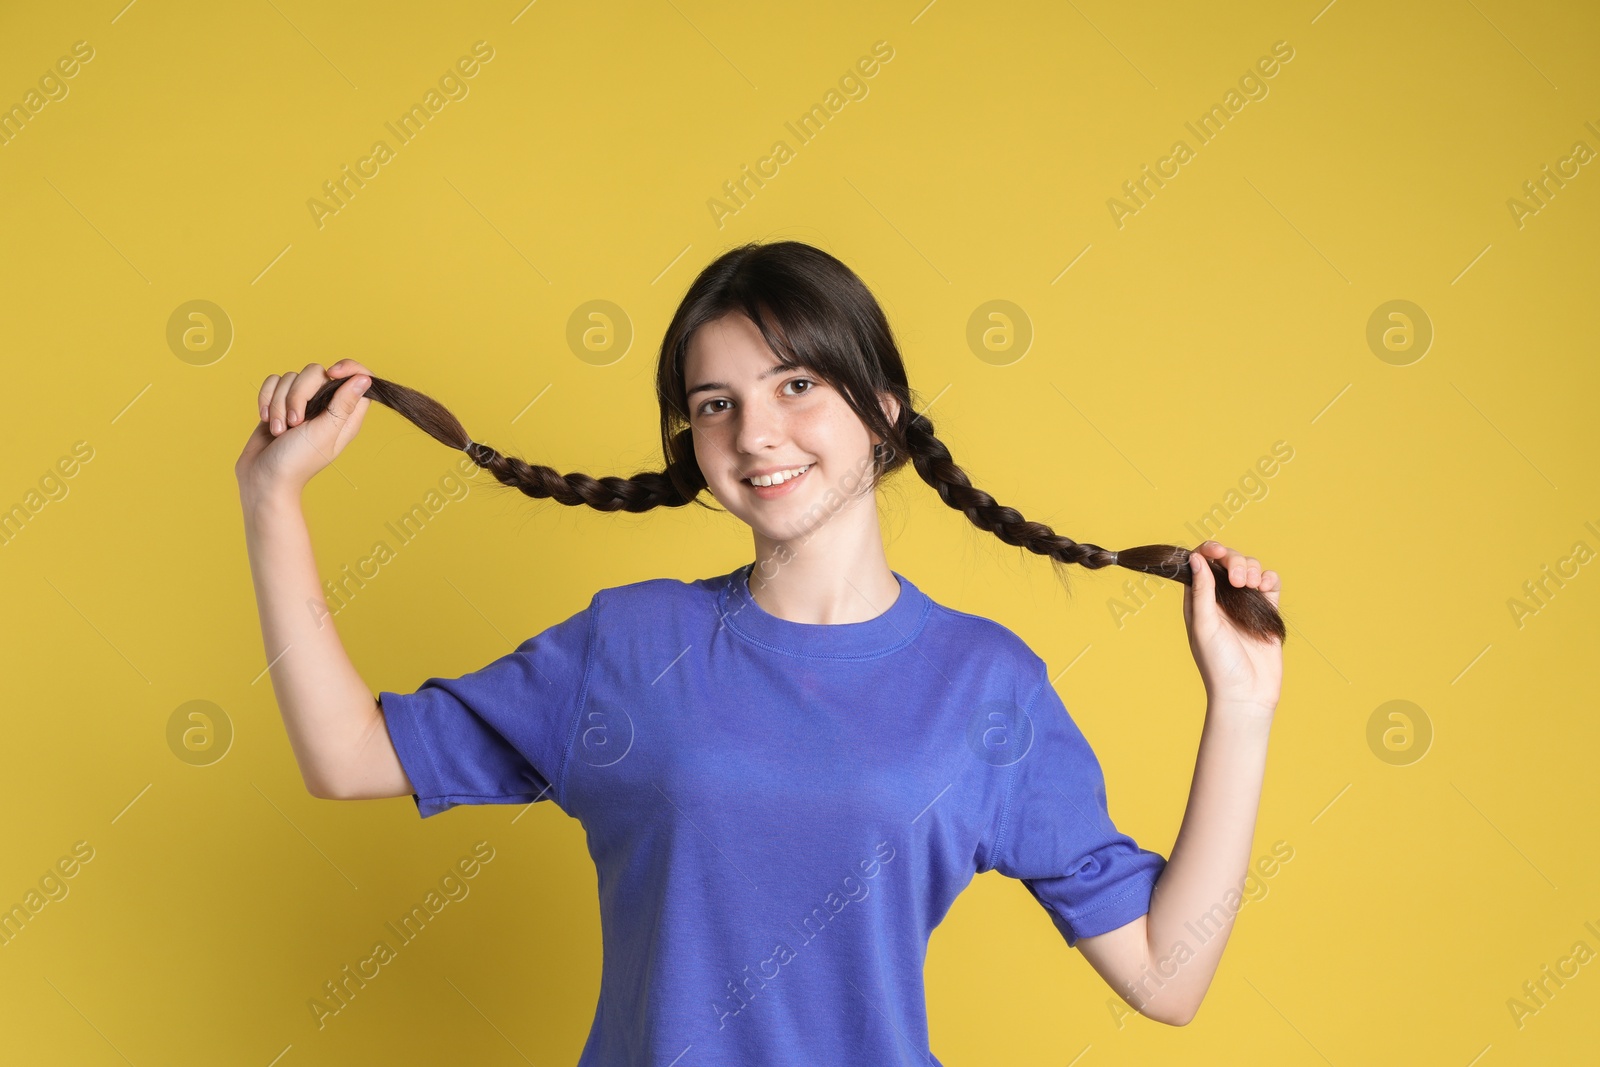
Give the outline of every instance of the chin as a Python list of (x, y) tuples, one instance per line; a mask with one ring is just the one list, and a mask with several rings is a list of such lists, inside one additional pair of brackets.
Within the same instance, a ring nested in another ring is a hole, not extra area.
[(770, 516), (753, 515), (748, 514), (739, 516), (751, 529), (753, 533), (769, 541), (777, 543), (786, 543), (804, 539), (812, 532), (810, 527), (797, 529), (787, 525), (772, 523)]

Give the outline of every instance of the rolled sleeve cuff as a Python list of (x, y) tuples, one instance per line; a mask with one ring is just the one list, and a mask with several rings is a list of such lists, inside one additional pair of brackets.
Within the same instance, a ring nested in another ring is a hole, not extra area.
[(1157, 853), (1139, 849), (1134, 860), (1136, 867), (1121, 872), (1120, 884), (1097, 893), (1092, 903), (1087, 908), (1075, 908), (1065, 903), (1059, 883), (1064, 879), (1051, 879), (1030, 884), (1029, 889), (1044, 907), (1069, 947), (1075, 947), (1078, 940), (1115, 930), (1149, 912), (1154, 888), (1167, 861)]

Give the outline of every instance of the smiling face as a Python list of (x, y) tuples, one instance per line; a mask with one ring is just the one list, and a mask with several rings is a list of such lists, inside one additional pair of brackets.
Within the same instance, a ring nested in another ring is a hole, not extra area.
[[(787, 366), (767, 345), (758, 327), (743, 314), (730, 313), (699, 328), (686, 347), (683, 369), (696, 459), (713, 496), (723, 507), (750, 525), (760, 541), (785, 542), (805, 536), (842, 511), (855, 511), (860, 501), (871, 501), (872, 448), (881, 438), (870, 432), (842, 395), (805, 366)], [(751, 474), (803, 469), (804, 474), (765, 488), (748, 481)], [(868, 509), (876, 522), (876, 507)]]

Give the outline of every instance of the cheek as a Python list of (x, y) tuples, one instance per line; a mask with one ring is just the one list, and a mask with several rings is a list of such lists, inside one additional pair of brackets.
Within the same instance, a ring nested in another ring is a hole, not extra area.
[(708, 475), (713, 475), (717, 469), (715, 458), (717, 453), (707, 436), (701, 429), (695, 428), (692, 437), (692, 454), (702, 473)]
[(726, 428), (727, 422), (715, 425), (695, 426), (693, 433), (693, 450), (696, 462), (710, 487), (725, 487), (730, 493), (734, 488), (729, 470), (738, 465), (729, 459), (736, 455), (735, 444)]
[(804, 413), (795, 426), (796, 433), (803, 434), (819, 448), (825, 447), (834, 454), (852, 454), (867, 447), (868, 438), (864, 428), (852, 410), (841, 404), (818, 408)]

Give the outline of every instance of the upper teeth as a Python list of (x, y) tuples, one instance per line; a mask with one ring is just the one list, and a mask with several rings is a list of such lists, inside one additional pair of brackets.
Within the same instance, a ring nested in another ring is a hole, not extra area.
[(804, 473), (809, 469), (809, 465), (798, 468), (782, 471), (769, 475), (754, 476), (746, 480), (751, 484), (758, 486), (767, 486), (778, 484)]

